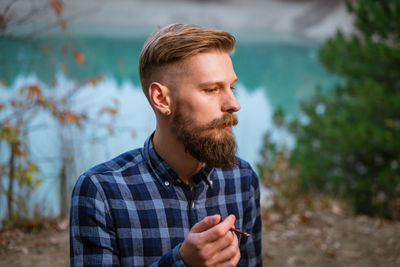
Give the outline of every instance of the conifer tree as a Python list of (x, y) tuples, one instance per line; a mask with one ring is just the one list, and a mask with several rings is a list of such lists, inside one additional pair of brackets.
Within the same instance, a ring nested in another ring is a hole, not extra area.
[(351, 201), (356, 212), (371, 215), (381, 215), (391, 218), (400, 218), (400, 20), (400, 0), (383, 1), (373, 0), (345, 1), (349, 11), (355, 15), (355, 32), (350, 36), (345, 36), (340, 31), (322, 45), (319, 51), (320, 61), (332, 72), (342, 77), (342, 81), (333, 92), (329, 93), (318, 90), (315, 96), (302, 104), (302, 111), (308, 119), (307, 124), (296, 122), (297, 144), (292, 157), (292, 164), (299, 167), (303, 186), (307, 188), (315, 188), (341, 196)]

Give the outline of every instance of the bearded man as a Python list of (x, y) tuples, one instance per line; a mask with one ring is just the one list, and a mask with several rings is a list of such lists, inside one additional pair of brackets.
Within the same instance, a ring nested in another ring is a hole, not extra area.
[[(145, 142), (143, 147), (125, 153), (109, 161), (92, 168), (79, 177), (72, 193), (70, 221), (70, 266), (262, 266), (261, 251), (261, 227), (258, 177), (248, 163), (236, 156), (236, 144), (231, 128), (238, 123), (235, 113), (241, 108), (233, 92), (237, 78), (232, 65), (230, 54), (235, 46), (235, 39), (230, 33), (191, 25), (173, 24), (157, 30), (145, 41), (139, 62), (139, 74), (143, 90), (153, 109), (157, 120), (156, 129)], [(246, 232), (250, 235), (236, 233), (236, 228)]]

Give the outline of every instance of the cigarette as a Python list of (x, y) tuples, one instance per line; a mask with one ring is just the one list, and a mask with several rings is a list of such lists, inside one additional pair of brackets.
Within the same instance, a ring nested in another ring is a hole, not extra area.
[(248, 237), (250, 236), (250, 234), (243, 231), (238, 230), (234, 228), (231, 228), (230, 230), (237, 233), (241, 234)]

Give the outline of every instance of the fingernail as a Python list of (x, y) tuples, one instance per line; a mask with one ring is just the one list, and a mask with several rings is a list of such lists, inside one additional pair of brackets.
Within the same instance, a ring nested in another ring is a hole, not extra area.
[(215, 214), (217, 215), (213, 215), (209, 217), (210, 224), (211, 223), (215, 222), (218, 218), (219, 216), (220, 215)]

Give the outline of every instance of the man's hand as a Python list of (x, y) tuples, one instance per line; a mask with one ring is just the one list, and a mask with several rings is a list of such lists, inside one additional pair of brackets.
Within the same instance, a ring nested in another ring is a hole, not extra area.
[(213, 215), (205, 218), (201, 221), (194, 225), (185, 239), (180, 248), (180, 254), (185, 264), (191, 267), (198, 266), (236, 266), (240, 258), (240, 251), (238, 245), (238, 237), (229, 229), (234, 228), (235, 216), (230, 214), (223, 222), (219, 223), (221, 219), (220, 215)]

